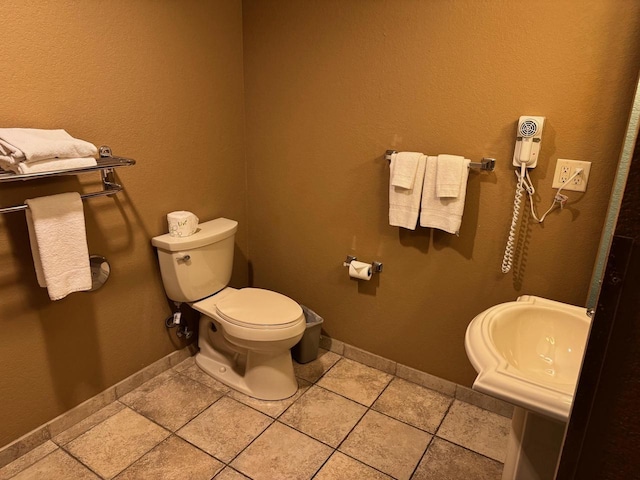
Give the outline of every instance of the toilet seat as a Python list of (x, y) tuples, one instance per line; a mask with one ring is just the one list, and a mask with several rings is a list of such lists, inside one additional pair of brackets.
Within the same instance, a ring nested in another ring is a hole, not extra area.
[(300, 322), (304, 315), (300, 306), (290, 298), (276, 292), (255, 288), (243, 288), (221, 299), (215, 306), (217, 315), (229, 323), (246, 328), (265, 329), (272, 329), (287, 328)]
[(306, 320), (301, 308), (295, 301), (281, 294), (267, 290), (247, 288), (237, 290), (229, 287), (220, 292), (192, 304), (192, 307), (206, 316), (215, 319), (222, 324), (225, 337), (260, 342), (282, 341), (304, 333), (306, 326)]

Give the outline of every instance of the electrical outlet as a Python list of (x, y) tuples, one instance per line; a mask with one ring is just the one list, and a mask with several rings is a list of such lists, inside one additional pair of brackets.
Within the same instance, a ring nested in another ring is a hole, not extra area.
[[(558, 159), (557, 162), (553, 180), (552, 188), (558, 188), (563, 187), (563, 191), (567, 190), (574, 191), (585, 192), (590, 172), (591, 162), (563, 159)], [(569, 179), (573, 176), (577, 168), (582, 168), (582, 172), (573, 178), (569, 184), (566, 184)]]

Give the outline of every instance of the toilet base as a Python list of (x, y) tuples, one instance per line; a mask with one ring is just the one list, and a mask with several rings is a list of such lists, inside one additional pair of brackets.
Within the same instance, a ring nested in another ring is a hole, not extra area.
[(276, 354), (266, 354), (250, 351), (245, 355), (241, 354), (221, 353), (213, 350), (209, 352), (200, 351), (195, 357), (196, 364), (206, 373), (215, 379), (234, 389), (254, 398), (262, 400), (280, 400), (288, 398), (297, 392), (298, 386), (294, 373), (290, 349)]

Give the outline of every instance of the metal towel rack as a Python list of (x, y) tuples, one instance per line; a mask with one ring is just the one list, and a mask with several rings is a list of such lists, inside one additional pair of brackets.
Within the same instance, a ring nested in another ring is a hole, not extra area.
[[(485, 157), (479, 162), (470, 162), (469, 168), (482, 170), (483, 171), (494, 171), (495, 165), (496, 160), (493, 158)], [(395, 150), (386, 150), (385, 155), (385, 160), (391, 161), (391, 155), (398, 152)]]
[[(135, 160), (111, 155), (111, 149), (107, 146), (101, 146), (99, 150), (100, 158), (96, 159), (97, 166), (86, 167), (75, 169), (50, 171), (41, 173), (17, 174), (10, 172), (4, 172), (0, 173), (0, 183), (19, 181), (23, 181), (61, 176), (74, 175), (82, 174), (96, 171), (100, 171), (103, 190), (80, 195), (82, 199), (94, 198), (104, 196), (111, 196), (123, 190), (122, 186), (115, 181), (115, 168), (135, 165)], [(24, 210), (28, 208), (26, 204), (0, 208), (0, 214), (11, 213)]]

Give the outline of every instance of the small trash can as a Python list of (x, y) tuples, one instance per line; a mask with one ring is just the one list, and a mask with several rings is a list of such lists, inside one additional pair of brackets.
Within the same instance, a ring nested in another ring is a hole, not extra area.
[(324, 320), (319, 315), (303, 305), (301, 305), (306, 321), (306, 329), (301, 339), (291, 350), (292, 356), (295, 361), (302, 364), (310, 362), (316, 359), (318, 355), (320, 337), (321, 333), (321, 326)]

